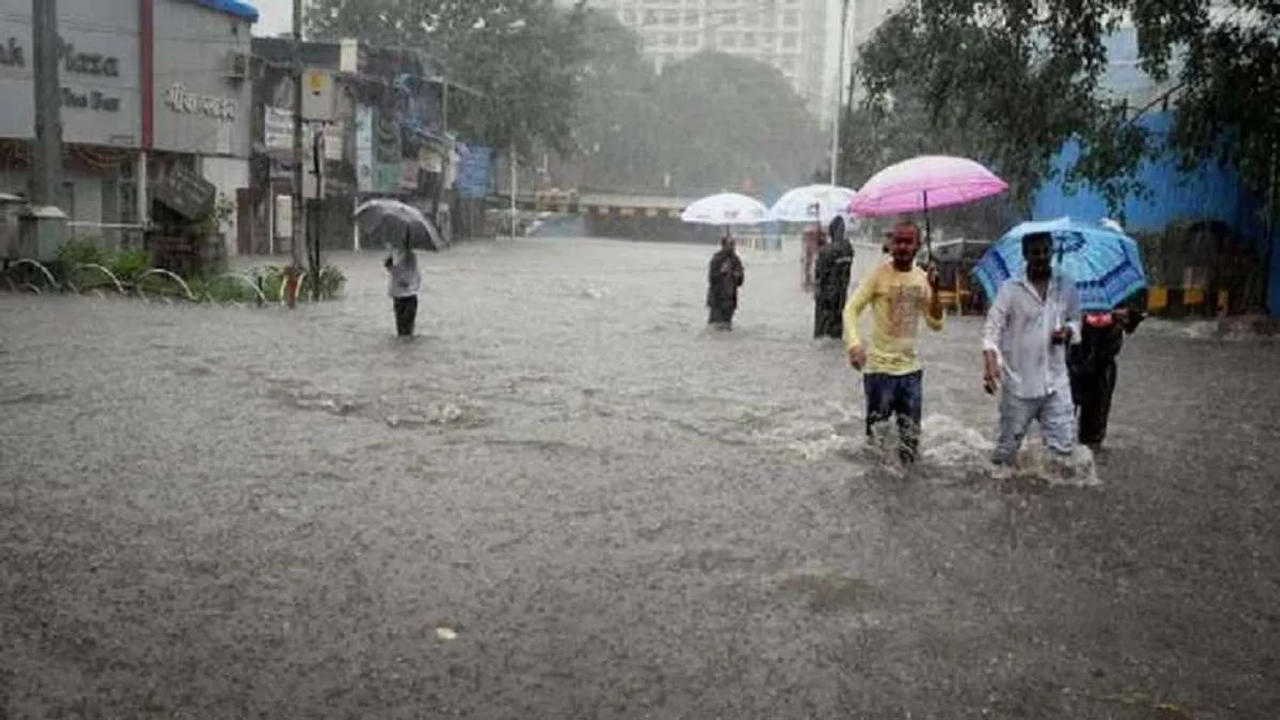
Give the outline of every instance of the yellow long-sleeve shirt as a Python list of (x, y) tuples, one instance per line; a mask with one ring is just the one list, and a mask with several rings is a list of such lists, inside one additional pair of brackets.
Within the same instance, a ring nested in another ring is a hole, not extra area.
[(921, 368), (916, 351), (915, 342), (919, 318), (923, 316), (928, 327), (939, 332), (943, 326), (943, 318), (928, 315), (932, 291), (926, 274), (919, 266), (905, 272), (896, 270), (890, 261), (880, 265), (863, 279), (844, 307), (843, 314), (846, 347), (851, 349), (862, 344), (858, 329), (858, 321), (867, 306), (872, 305), (873, 325), (865, 372), (902, 375), (914, 372)]

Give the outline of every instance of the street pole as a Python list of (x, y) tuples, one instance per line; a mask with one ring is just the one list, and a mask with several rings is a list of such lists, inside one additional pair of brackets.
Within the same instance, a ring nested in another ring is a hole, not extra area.
[(1265, 255), (1265, 265), (1263, 273), (1263, 306), (1272, 316), (1280, 312), (1280, 307), (1272, 307), (1271, 302), (1271, 296), (1274, 291), (1273, 281), (1275, 273), (1273, 265), (1275, 257), (1277, 206), (1277, 167), (1280, 162), (1280, 135), (1273, 130), (1270, 157), (1266, 226), (1267, 244)]
[(325, 152), (326, 141), (323, 126), (317, 126), (313, 136), (313, 169), (315, 177), (316, 198), (307, 203), (309, 209), (306, 228), (310, 238), (309, 251), (309, 271), (313, 279), (312, 292), (312, 301), (319, 301), (321, 291), (320, 284), (321, 258), (320, 238), (322, 225), (319, 216), (322, 210), (324, 194)]
[(841, 9), (839, 48), (837, 71), (837, 83), (835, 101), (835, 110), (833, 114), (833, 127), (831, 153), (831, 163), (830, 182), (833, 186), (837, 184), (838, 176), (839, 141), (844, 89), (845, 50), (847, 31), (848, 0), (842, 0)]
[(511, 238), (513, 242), (516, 237), (516, 219), (517, 205), (516, 201), (517, 185), (517, 171), (516, 148), (515, 141), (512, 139), (510, 149), (510, 184), (511, 198), (510, 202), (511, 216)]
[(295, 268), (301, 268), (301, 251), (304, 235), (303, 205), (302, 200), (304, 172), (304, 146), (302, 108), (303, 100), (303, 71), (301, 57), (302, 23), (302, 0), (293, 0), (293, 77), (294, 81), (293, 148), (294, 173), (293, 174), (291, 260)]
[(35, 141), (31, 189), (31, 201), (34, 206), (58, 205), (62, 182), (62, 137), (61, 114), (62, 94), (59, 77), (58, 61), (60, 41), (58, 31), (56, 0), (32, 0), (33, 11), (35, 119)]

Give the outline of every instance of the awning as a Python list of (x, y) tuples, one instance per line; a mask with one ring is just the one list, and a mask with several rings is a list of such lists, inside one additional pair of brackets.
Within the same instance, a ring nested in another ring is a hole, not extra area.
[(243, 19), (251, 23), (257, 22), (259, 18), (259, 12), (254, 6), (240, 0), (188, 0), (202, 6)]

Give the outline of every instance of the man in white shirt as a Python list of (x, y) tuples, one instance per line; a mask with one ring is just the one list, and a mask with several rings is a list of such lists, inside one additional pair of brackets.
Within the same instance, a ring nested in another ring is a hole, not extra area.
[(1054, 277), (1052, 270), (1052, 236), (1048, 233), (1029, 233), (1022, 240), (1026, 269), (1026, 277), (1009, 279), (1002, 284), (988, 312), (983, 332), (984, 386), (989, 395), (1002, 386), (996, 447), (992, 459), (998, 465), (1012, 462), (1032, 421), (1039, 421), (1047, 448), (1060, 455), (1069, 455), (1074, 451), (1076, 440), (1074, 409), (1066, 360), (1066, 346), (1080, 341), (1080, 301), (1070, 278)]

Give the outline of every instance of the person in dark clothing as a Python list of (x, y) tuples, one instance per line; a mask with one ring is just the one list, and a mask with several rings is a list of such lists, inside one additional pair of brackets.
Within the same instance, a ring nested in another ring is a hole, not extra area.
[(709, 264), (708, 277), (707, 305), (709, 309), (709, 324), (721, 329), (727, 330), (731, 329), (732, 319), (737, 307), (737, 293), (744, 280), (744, 268), (736, 252), (733, 238), (727, 235), (721, 239), (721, 248), (712, 258)]
[(1116, 359), (1123, 345), (1124, 335), (1133, 333), (1145, 316), (1125, 303), (1110, 312), (1085, 312), (1081, 325), (1081, 341), (1070, 349), (1067, 359), (1073, 400), (1077, 412), (1079, 442), (1098, 450), (1105, 438), (1111, 403), (1117, 377)]
[(846, 236), (843, 218), (837, 215), (829, 225), (828, 232), (831, 242), (820, 250), (815, 265), (815, 309), (814, 338), (828, 337), (838, 339), (843, 337), (843, 309), (846, 299), (854, 251)]

